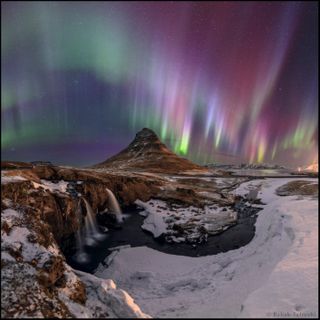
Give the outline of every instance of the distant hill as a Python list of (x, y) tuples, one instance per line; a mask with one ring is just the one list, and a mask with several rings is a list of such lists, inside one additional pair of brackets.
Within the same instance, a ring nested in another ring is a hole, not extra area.
[(1, 161), (1, 168), (2, 170), (13, 169), (29, 169), (33, 168), (33, 166), (32, 164), (28, 162), (12, 161)]

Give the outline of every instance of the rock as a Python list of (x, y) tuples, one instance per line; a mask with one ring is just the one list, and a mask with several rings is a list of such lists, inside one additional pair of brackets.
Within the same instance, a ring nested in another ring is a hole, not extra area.
[(69, 296), (70, 299), (77, 303), (84, 305), (86, 301), (87, 298), (86, 293), (86, 288), (82, 281), (78, 280), (74, 286), (74, 289)]
[[(77, 182), (80, 176), (82, 183), (80, 184), (74, 183), (72, 186), (77, 189), (90, 204), (95, 212), (104, 211), (108, 205), (108, 195), (106, 188), (110, 189), (124, 205), (132, 204), (135, 200), (139, 198), (145, 201), (158, 192), (158, 183), (153, 181), (137, 177), (126, 176), (119, 176), (112, 174), (81, 170), (46, 166), (38, 166), (31, 170), (32, 174), (30, 177), (37, 175), (37, 181), (41, 182), (40, 179), (57, 179), (57, 181), (66, 181), (72, 177)], [(49, 190), (34, 189), (33, 184), (34, 179), (10, 183), (2, 185), (2, 198), (12, 199), (13, 202), (20, 206), (27, 206), (31, 214), (41, 217), (41, 221), (37, 235), (41, 235), (42, 223), (47, 223), (55, 239), (64, 251), (71, 241), (74, 234), (79, 229), (79, 223), (76, 211), (79, 200), (68, 193), (56, 193)], [(85, 206), (81, 202), (82, 210), (85, 214)], [(7, 208), (2, 200), (2, 208)], [(3, 227), (9, 232), (8, 226)], [(42, 237), (44, 241), (47, 237)]]
[(46, 287), (49, 287), (55, 284), (58, 279), (60, 279), (64, 272), (65, 268), (63, 261), (63, 258), (60, 256), (49, 256), (51, 257), (47, 260), (46, 260), (42, 267), (38, 272), (38, 274), (39, 282)]
[(310, 181), (302, 180), (298, 180), (296, 181), (292, 181), (284, 185), (279, 187), (276, 191), (277, 195), (281, 196), (300, 195), (307, 195), (311, 196), (318, 197), (318, 183), (314, 183)]
[[(93, 289), (90, 281), (85, 283), (66, 263), (52, 232), (54, 228), (42, 219), (46, 217), (38, 210), (27, 205), (28, 201), (22, 197), (23, 201), (19, 201), (19, 205), (12, 202), (12, 207), (2, 211), (2, 228), (7, 229), (7, 225), (11, 225), (10, 232), (2, 232), (1, 259), (1, 282), (2, 286), (1, 295), (1, 317), (6, 318), (69, 318), (80, 317), (84, 315), (90, 318), (119, 316), (142, 317), (148, 317), (139, 308), (128, 294), (116, 287), (114, 283), (107, 282), (107, 287), (102, 293), (101, 300), (98, 299), (100, 288), (105, 283), (103, 279), (95, 278), (95, 285)], [(6, 190), (5, 193), (13, 195), (19, 193), (20, 184)], [(86, 279), (92, 275), (85, 274)], [(37, 198), (36, 204), (41, 200)]]
[(130, 243), (129, 245), (122, 245), (110, 248), (107, 249), (110, 251), (119, 250), (127, 248), (130, 248), (131, 247)]
[(3, 221), (1, 225), (1, 230), (2, 230), (8, 235), (11, 229), (11, 227), (7, 221)]
[(52, 166), (37, 166), (32, 169), (32, 170), (40, 179), (44, 179), (51, 180), (57, 179), (57, 173), (56, 169)]
[(177, 231), (178, 234), (182, 235), (184, 233), (184, 229), (181, 225), (177, 224), (174, 223), (172, 227), (173, 230)]

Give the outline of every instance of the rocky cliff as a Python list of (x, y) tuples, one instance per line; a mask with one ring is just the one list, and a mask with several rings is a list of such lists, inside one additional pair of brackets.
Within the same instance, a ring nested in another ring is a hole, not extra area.
[(76, 215), (76, 208), (80, 196), (85, 197), (91, 204), (94, 212), (105, 210), (108, 204), (108, 195), (106, 188), (112, 190), (123, 204), (129, 204), (138, 199), (148, 200), (157, 190), (156, 184), (139, 178), (85, 172), (80, 170), (47, 166), (43, 166), (30, 169), (18, 169), (2, 171), (1, 180), (1, 236), (2, 240), (1, 251), (1, 301), (1, 317), (57, 317), (61, 318), (80, 317), (147, 317), (134, 303), (130, 296), (120, 289), (110, 280), (99, 279), (86, 274), (78, 274), (66, 264), (65, 258), (61, 250), (66, 249), (74, 234), (80, 227), (81, 223)]

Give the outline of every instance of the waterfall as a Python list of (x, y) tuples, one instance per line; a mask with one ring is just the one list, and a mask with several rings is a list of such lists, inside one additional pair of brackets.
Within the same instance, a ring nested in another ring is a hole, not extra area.
[(83, 242), (82, 240), (81, 233), (81, 229), (79, 229), (76, 234), (77, 248), (77, 252), (79, 253), (84, 252)]
[(106, 187), (107, 194), (108, 192), (109, 200), (109, 204), (111, 212), (111, 213), (115, 214), (118, 223), (124, 222), (123, 221), (123, 217), (121, 209), (119, 204), (116, 198), (112, 192), (112, 191), (107, 188)]
[(76, 233), (77, 253), (76, 251), (75, 257), (76, 261), (77, 261), (80, 263), (85, 263), (89, 261), (89, 257), (87, 253), (85, 252), (83, 242), (81, 229), (82, 215), (80, 203), (80, 200), (79, 200), (77, 205), (76, 214), (78, 219), (79, 227), (77, 232)]
[(95, 221), (95, 216), (93, 212), (92, 208), (89, 203), (88, 203), (86, 199), (83, 198), (84, 204), (85, 202), (87, 212), (86, 219), (86, 231), (87, 231), (94, 234), (99, 232), (97, 226), (96, 219)]
[[(95, 215), (92, 208), (89, 203), (85, 198), (81, 197), (77, 205), (76, 214), (78, 218), (79, 225), (79, 229), (76, 233), (76, 237), (77, 251), (74, 258), (78, 263), (82, 263), (84, 264), (89, 262), (90, 258), (88, 254), (85, 250), (85, 245), (90, 246), (94, 246), (98, 244), (98, 241), (103, 241), (106, 237), (106, 235), (99, 231), (98, 224), (97, 224)], [(84, 201), (86, 208), (85, 224), (84, 229), (82, 227), (81, 229), (82, 223), (81, 199)]]
[(105, 239), (106, 236), (99, 231), (98, 228), (95, 216), (92, 208), (86, 199), (82, 198), (86, 206), (87, 214), (86, 213), (85, 224), (85, 230), (86, 244), (90, 246), (92, 246), (96, 244), (96, 239), (97, 241)]
[(76, 234), (77, 244), (77, 252), (75, 256), (76, 260), (80, 263), (86, 263), (89, 261), (89, 257), (87, 253), (85, 251), (83, 245), (83, 243), (81, 235), (81, 230), (79, 229)]

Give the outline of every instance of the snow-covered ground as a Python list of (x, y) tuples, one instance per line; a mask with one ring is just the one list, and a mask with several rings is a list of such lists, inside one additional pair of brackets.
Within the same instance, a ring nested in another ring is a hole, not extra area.
[(118, 288), (117, 287), (113, 280), (109, 279), (104, 280), (96, 277), (90, 274), (69, 268), (67, 268), (67, 278), (71, 283), (72, 279), (75, 283), (79, 277), (86, 287), (87, 299), (85, 305), (83, 306), (73, 302), (68, 298), (68, 287), (64, 291), (66, 292), (61, 292), (59, 296), (64, 302), (76, 318), (104, 318), (108, 317), (115, 318), (150, 318), (150, 316), (141, 312), (139, 306), (135, 304), (134, 300), (124, 291)]
[(16, 176), (7, 175), (6, 172), (7, 171), (2, 171), (1, 174), (1, 184), (4, 184), (18, 182), (25, 181), (28, 180), (18, 175)]
[(63, 193), (66, 192), (67, 188), (68, 182), (61, 180), (57, 183), (53, 183), (53, 182), (47, 180), (41, 179), (41, 184), (37, 183), (32, 181), (34, 188), (38, 188), (41, 187), (46, 190), (48, 190), (52, 192), (57, 191), (59, 191)]
[[(37, 189), (41, 187), (46, 190), (53, 192), (55, 191), (66, 192), (68, 182), (61, 180), (57, 183), (54, 183), (48, 180), (42, 179), (40, 184), (34, 181), (32, 181), (32, 183), (35, 189)], [(1, 184), (13, 183), (18, 182), (24, 181), (28, 181), (29, 180), (19, 175), (15, 175), (15, 176), (8, 174), (10, 171), (9, 172), (5, 170), (1, 172)]]
[(107, 279), (112, 279), (132, 296), (143, 312), (147, 313), (154, 317), (263, 317), (317, 317), (318, 299), (318, 201), (309, 197), (300, 197), (294, 196), (280, 197), (275, 194), (276, 188), (294, 179), (274, 179), (256, 180), (244, 183), (234, 192), (243, 195), (259, 187), (258, 197), (266, 204), (258, 216), (256, 223), (256, 233), (252, 241), (247, 245), (238, 249), (216, 255), (196, 258), (165, 254), (146, 247), (125, 248), (116, 255), (109, 268), (97, 270), (95, 275)]

